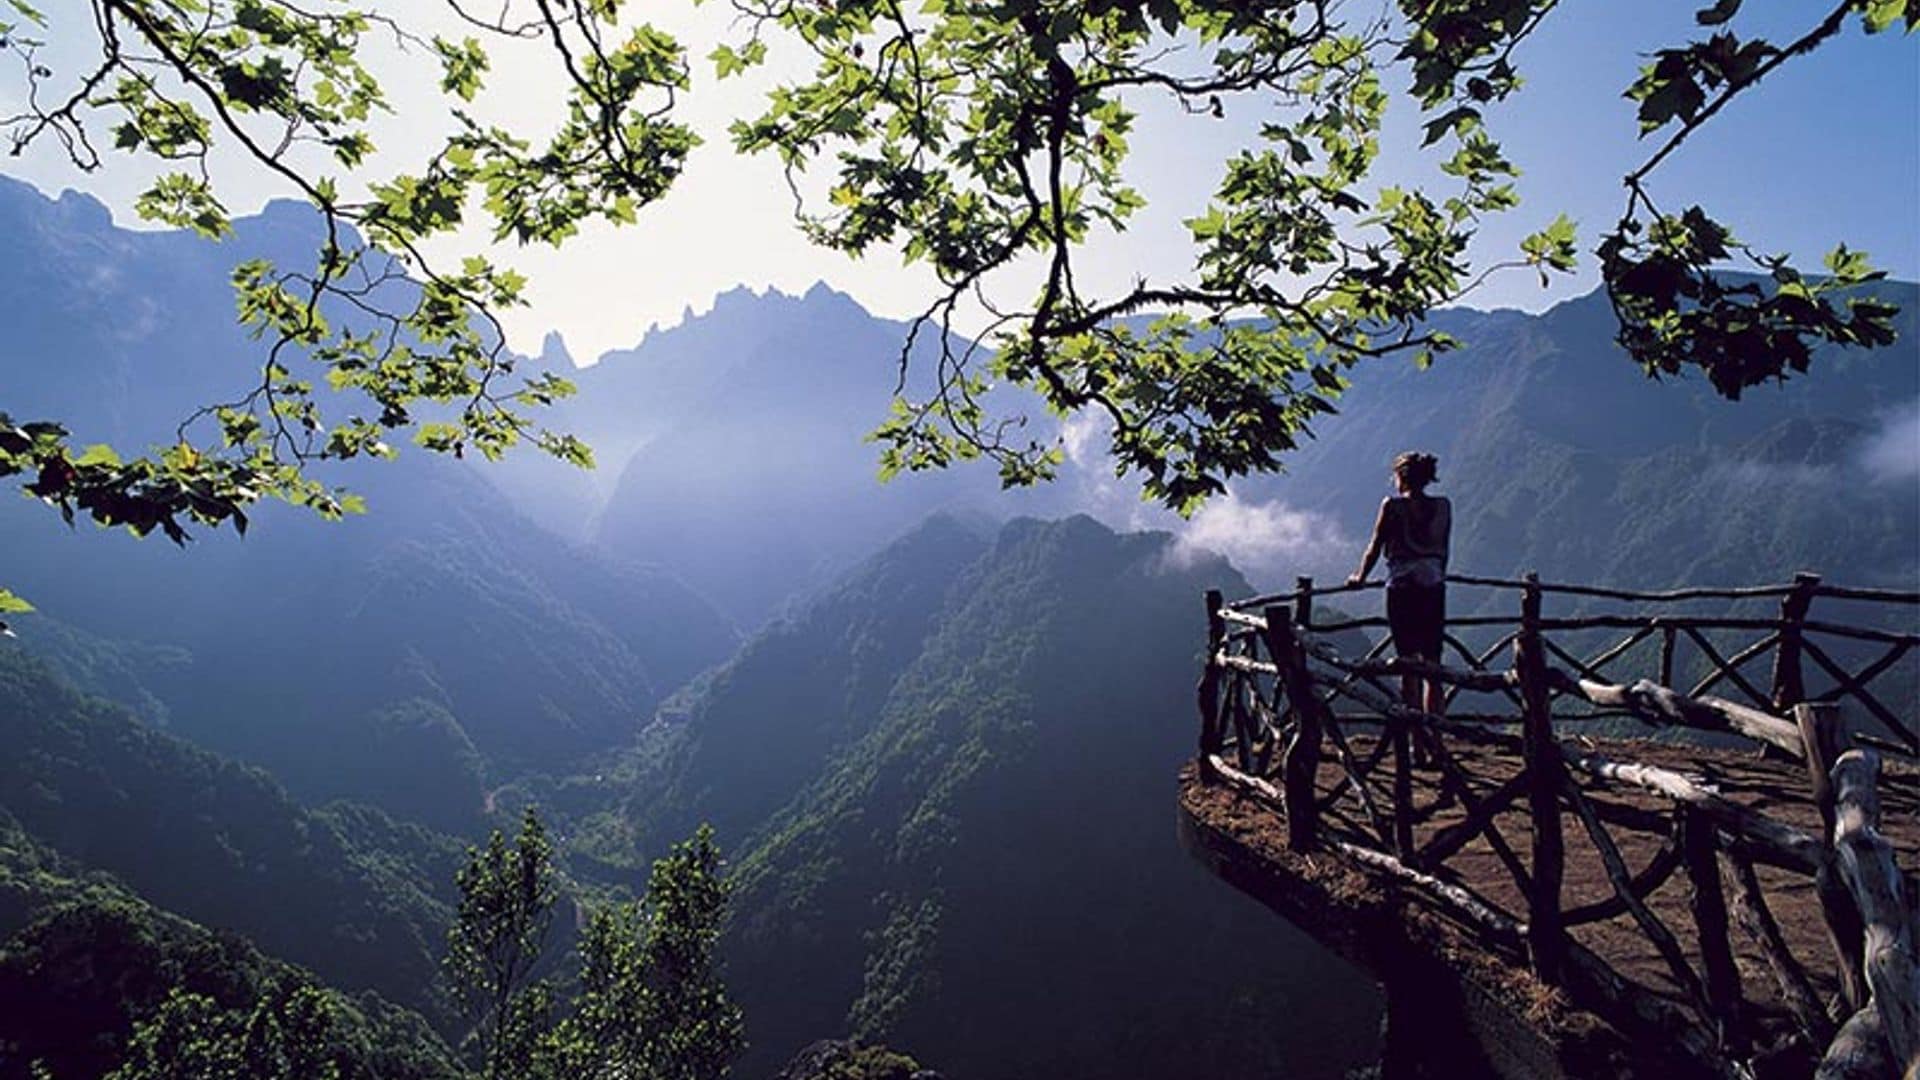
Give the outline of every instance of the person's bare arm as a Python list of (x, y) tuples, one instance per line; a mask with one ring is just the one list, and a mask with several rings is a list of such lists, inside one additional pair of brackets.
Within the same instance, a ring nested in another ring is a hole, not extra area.
[(1383, 500), (1377, 514), (1369, 542), (1364, 552), (1360, 568), (1348, 580), (1348, 585), (1359, 585), (1365, 582), (1380, 554), (1388, 505), (1388, 500)]

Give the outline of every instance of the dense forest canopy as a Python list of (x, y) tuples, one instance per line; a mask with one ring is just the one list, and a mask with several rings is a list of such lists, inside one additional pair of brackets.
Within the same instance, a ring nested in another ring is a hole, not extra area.
[[(889, 245), (934, 268), (945, 287), (914, 328), (941, 341), (930, 392), (904, 396), (877, 430), (883, 474), (988, 455), (1010, 485), (1050, 476), (1062, 449), (987, 398), (994, 384), (1026, 386), (1062, 415), (1092, 410), (1109, 420), (1115, 469), (1135, 474), (1147, 496), (1188, 512), (1233, 476), (1275, 469), (1338, 395), (1353, 363), (1394, 352), (1428, 355), (1456, 344), (1424, 318), (1501, 269), (1570, 270), (1584, 241), (1564, 217), (1496, 260), (1468, 256), (1478, 226), (1519, 201), (1514, 169), (1491, 133), (1500, 102), (1521, 90), (1528, 38), (1556, 14), (1557, 0), (1405, 0), (1384, 12), (1322, 0), (1253, 6), (1197, 0), (765, 4), (735, 0), (740, 37), (708, 57), (723, 78), (794, 47), (817, 59), (812, 76), (778, 87), (733, 129), (739, 151), (776, 153), (794, 176), (827, 176), (824, 206), (800, 185), (800, 224), (817, 244), (854, 254)], [(392, 456), (398, 433), (431, 451), (496, 456), (521, 441), (583, 465), (589, 448), (534, 418), (572, 386), (552, 371), (516, 381), (496, 314), (522, 300), (525, 281), (498, 260), (499, 244), (565, 244), (587, 220), (628, 223), (672, 186), (697, 138), (672, 112), (690, 82), (687, 50), (616, 0), (518, 0), (482, 15), (461, 4), (296, 6), (273, 0), (98, 0), (51, 14), (8, 0), (0, 31), (29, 105), (0, 123), (14, 152), (50, 142), (82, 173), (141, 157), (163, 170), (136, 207), (147, 219), (221, 236), (230, 225), (208, 161), (227, 154), (313, 204), (327, 228), (310, 265), (241, 264), (233, 273), (240, 317), (262, 340), (256, 377), (234, 398), (183, 416), (175, 443), (144, 453), (72, 444), (61, 417), (0, 417), (0, 471), (63, 514), (184, 540), (188, 523), (246, 527), (249, 504), (274, 496), (335, 517), (359, 504), (308, 471), (316, 460)], [(1654, 376), (1699, 366), (1724, 395), (1805, 369), (1813, 343), (1884, 344), (1891, 311), (1846, 289), (1879, 276), (1860, 251), (1836, 247), (1817, 275), (1742, 239), (1710, 209), (1658, 188), (1658, 167), (1747, 89), (1848, 29), (1911, 31), (1920, 14), (1915, 0), (1841, 0), (1779, 42), (1742, 30), (1739, 0), (1698, 10), (1699, 37), (1662, 49), (1627, 88), (1649, 149), (1628, 175), (1621, 219), (1594, 240), (1625, 348)], [(1075, 257), (1095, 234), (1124, 230), (1145, 199), (1129, 179), (1132, 126), (1143, 94), (1168, 95), (1198, 123), (1251, 100), (1276, 107), (1255, 141), (1227, 155), (1210, 209), (1190, 222), (1194, 275), (1145, 266), (1131, 292), (1094, 296), (1077, 285)], [(552, 131), (517, 131), (479, 119), (493, 49), (526, 47), (551, 65), (566, 102)], [(1385, 110), (1399, 96), (1422, 111), (1425, 142), (1450, 148), (1447, 191), (1373, 186)], [(386, 111), (443, 121), (448, 133), (402, 149), (417, 165), (377, 174), (370, 118)], [(390, 100), (375, 38), (438, 63), (440, 100)], [(84, 42), (89, 63), (55, 72), (40, 57), (54, 39)], [(473, 220), (494, 243), (446, 257), (443, 241)], [(977, 344), (951, 333), (967, 303), (990, 316)], [(1041, 286), (1029, 300), (1005, 302), (1002, 282), (1038, 270)], [(1766, 272), (1765, 281), (1724, 279), (1716, 272), (1740, 261)]]

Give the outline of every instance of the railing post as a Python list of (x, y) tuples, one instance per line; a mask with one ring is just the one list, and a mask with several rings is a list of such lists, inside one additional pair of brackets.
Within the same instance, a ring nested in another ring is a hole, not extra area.
[(1730, 941), (1728, 913), (1718, 865), (1716, 825), (1703, 813), (1688, 806), (1678, 809), (1681, 852), (1689, 880), (1690, 907), (1700, 949), (1707, 996), (1720, 1045), (1737, 1055), (1744, 1046), (1741, 983)]
[(1802, 625), (1821, 579), (1819, 575), (1808, 572), (1798, 572), (1794, 579), (1794, 591), (1783, 598), (1781, 604), (1782, 625), (1772, 675), (1771, 699), (1775, 710), (1783, 713), (1806, 699), (1801, 664)]
[(1529, 897), (1528, 945), (1534, 974), (1550, 986), (1560, 985), (1566, 942), (1560, 903), (1564, 870), (1564, 839), (1558, 798), (1565, 770), (1553, 730), (1540, 628), (1542, 598), (1537, 573), (1525, 575), (1521, 628), (1515, 644), (1515, 661), (1525, 712), (1523, 719), (1523, 749), (1528, 779), (1528, 800), (1532, 840), (1532, 891)]
[(1314, 693), (1302, 645), (1294, 632), (1291, 611), (1285, 606), (1270, 606), (1264, 610), (1267, 644), (1295, 718), (1295, 736), (1286, 750), (1282, 780), (1290, 849), (1300, 853), (1314, 850), (1317, 845), (1317, 807), (1315, 783), (1319, 765), (1322, 729), (1319, 699)]
[(1830, 703), (1816, 704), (1799, 703), (1792, 709), (1802, 737), (1813, 797), (1823, 822), (1820, 866), (1815, 877), (1816, 891), (1840, 975), (1840, 986), (1849, 1014), (1863, 1006), (1869, 995), (1861, 960), (1864, 947), (1865, 926), (1854, 898), (1841, 880), (1834, 849), (1835, 791), (1831, 775), (1835, 763), (1848, 746), (1838, 706)]
[(1393, 841), (1396, 853), (1404, 860), (1414, 855), (1413, 834), (1413, 781), (1412, 772), (1411, 721), (1399, 717), (1387, 716), (1385, 733), (1392, 741), (1394, 772), (1392, 779)]
[(1798, 703), (1793, 706), (1792, 713), (1800, 733), (1814, 801), (1823, 822), (1823, 835), (1830, 839), (1834, 823), (1834, 794), (1831, 773), (1834, 764), (1847, 747), (1838, 705), (1834, 703)]
[(1296, 588), (1297, 602), (1295, 608), (1295, 622), (1301, 627), (1311, 629), (1313, 614), (1313, 587), (1314, 579), (1310, 576), (1298, 576), (1296, 580)]
[(1220, 669), (1217, 658), (1225, 642), (1225, 621), (1220, 613), (1223, 606), (1223, 595), (1219, 589), (1208, 589), (1205, 596), (1208, 638), (1202, 674), (1197, 689), (1198, 707), (1201, 723), (1198, 751), (1198, 771), (1203, 780), (1216, 779), (1212, 759), (1223, 747), (1219, 695)]

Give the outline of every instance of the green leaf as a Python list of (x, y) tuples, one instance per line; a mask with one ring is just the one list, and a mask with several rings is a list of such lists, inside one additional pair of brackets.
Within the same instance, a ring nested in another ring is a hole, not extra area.
[(96, 444), (88, 447), (78, 456), (73, 459), (73, 464), (78, 467), (99, 466), (119, 467), (123, 461), (110, 445)]

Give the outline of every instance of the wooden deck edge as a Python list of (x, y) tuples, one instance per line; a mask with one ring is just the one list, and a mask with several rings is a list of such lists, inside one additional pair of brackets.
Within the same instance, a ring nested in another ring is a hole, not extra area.
[[(1178, 829), (1181, 846), (1208, 871), (1260, 902), (1381, 983), (1389, 1000), (1385, 1058), (1403, 1054), (1419, 1063), (1406, 1074), (1454, 1077), (1489, 1076), (1518, 1078), (1685, 1077), (1697, 1074), (1669, 1054), (1626, 1038), (1591, 1014), (1556, 1000), (1525, 971), (1486, 953), (1449, 920), (1405, 898), (1396, 883), (1334, 854), (1297, 855), (1285, 847), (1285, 828), (1277, 821), (1255, 833), (1232, 825), (1241, 812), (1271, 819), (1271, 811), (1227, 788), (1200, 784), (1191, 766), (1182, 772)], [(1208, 813), (1225, 805), (1237, 813)]]

